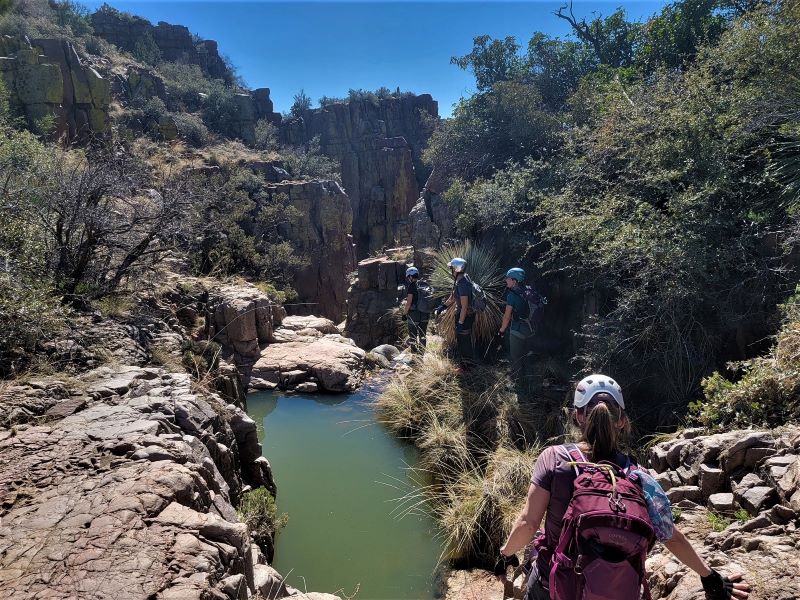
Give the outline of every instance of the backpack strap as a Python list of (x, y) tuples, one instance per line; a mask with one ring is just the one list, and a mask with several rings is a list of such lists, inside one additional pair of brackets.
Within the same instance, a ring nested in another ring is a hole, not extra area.
[(573, 462), (573, 467), (577, 477), (581, 474), (581, 465), (589, 462), (588, 461), (578, 446), (573, 443), (563, 444), (565, 450)]

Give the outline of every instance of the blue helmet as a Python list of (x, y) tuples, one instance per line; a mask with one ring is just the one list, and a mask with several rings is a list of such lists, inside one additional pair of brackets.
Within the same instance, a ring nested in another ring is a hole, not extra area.
[(466, 262), (463, 258), (455, 257), (448, 262), (448, 266), (452, 269), (457, 273), (464, 272), (466, 266)]
[(525, 271), (521, 268), (510, 268), (506, 274), (506, 278), (510, 278), (520, 283), (526, 280), (526, 275)]
[(419, 270), (415, 267), (412, 266), (407, 269), (405, 273), (406, 277), (419, 277)]

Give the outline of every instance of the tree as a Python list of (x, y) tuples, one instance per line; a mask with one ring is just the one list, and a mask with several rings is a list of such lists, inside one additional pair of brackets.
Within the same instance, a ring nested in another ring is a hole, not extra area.
[(523, 62), (518, 54), (519, 46), (513, 36), (508, 36), (502, 40), (494, 39), (487, 35), (474, 37), (472, 50), (469, 54), (459, 57), (452, 57), (450, 62), (465, 70), (471, 70), (474, 74), (478, 91), (484, 92), (492, 88), (496, 83), (510, 81), (520, 78), (524, 73)]
[(290, 109), (291, 116), (296, 117), (301, 116), (304, 111), (311, 109), (312, 105), (312, 99), (301, 89), (293, 98), (293, 103)]
[(587, 22), (585, 18), (578, 19), (573, 12), (572, 1), (570, 0), (570, 5), (565, 4), (553, 14), (569, 23), (578, 38), (592, 47), (600, 63), (616, 68), (629, 66), (633, 64), (637, 49), (640, 35), (641, 24), (626, 21), (624, 9), (619, 9), (610, 16), (605, 18), (598, 16)]

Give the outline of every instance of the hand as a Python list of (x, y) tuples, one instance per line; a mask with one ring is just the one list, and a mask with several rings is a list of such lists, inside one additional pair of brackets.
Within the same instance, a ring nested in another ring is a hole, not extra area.
[(712, 569), (710, 574), (701, 578), (702, 584), (707, 600), (729, 600), (733, 598), (742, 599), (748, 598), (750, 589), (750, 585), (743, 581), (741, 574), (732, 575), (730, 578), (724, 577), (719, 573)]
[(461, 333), (465, 328), (465, 323), (460, 321), (457, 321), (456, 326), (456, 331), (457, 333)]
[(500, 554), (495, 564), (493, 572), (495, 576), (497, 576), (500, 581), (507, 580), (507, 570), (509, 566), (516, 568), (519, 566), (519, 560), (515, 554), (507, 557), (502, 554)]
[(401, 321), (406, 321), (407, 319), (408, 318), (406, 313), (401, 313)]
[(434, 311), (435, 315), (439, 316), (439, 315), (447, 309), (447, 306), (443, 303), (441, 303)]

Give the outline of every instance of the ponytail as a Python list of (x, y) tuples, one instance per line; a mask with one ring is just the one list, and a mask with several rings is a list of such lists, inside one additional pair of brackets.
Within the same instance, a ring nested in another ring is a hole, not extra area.
[(610, 396), (608, 401), (600, 401), (589, 409), (585, 419), (585, 424), (583, 428), (583, 441), (587, 442), (591, 448), (592, 460), (596, 462), (603, 461), (614, 461), (618, 453), (622, 452), (625, 448), (630, 430), (630, 426), (627, 418), (623, 427), (619, 426), (620, 421), (625, 418), (624, 412)]

